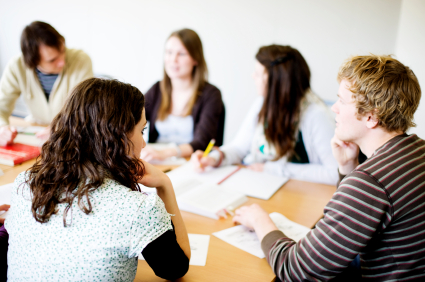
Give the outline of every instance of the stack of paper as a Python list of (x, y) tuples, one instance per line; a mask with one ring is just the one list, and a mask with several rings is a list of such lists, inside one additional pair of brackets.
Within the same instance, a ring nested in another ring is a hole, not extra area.
[[(229, 228), (212, 234), (224, 241), (249, 253), (260, 258), (264, 258), (265, 256), (261, 248), (261, 244), (255, 232), (251, 230), (244, 226), (239, 225), (231, 228)], [(280, 230), (288, 237), (292, 239), (297, 242), (304, 237), (310, 230), (310, 229), (297, 223), (291, 221), (281, 214), (276, 212), (269, 215), (279, 230)]]

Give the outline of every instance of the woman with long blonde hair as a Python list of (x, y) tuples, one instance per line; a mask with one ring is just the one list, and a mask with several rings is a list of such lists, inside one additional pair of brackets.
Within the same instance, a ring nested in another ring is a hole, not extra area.
[(197, 150), (204, 150), (211, 139), (216, 139), (216, 144), (221, 145), (223, 139), (224, 119), (224, 107), (219, 89), (207, 82), (208, 72), (207, 65), (204, 57), (202, 43), (196, 32), (189, 29), (182, 29), (172, 33), (165, 44), (164, 63), (164, 75), (163, 80), (154, 84), (146, 94), (146, 118), (150, 122), (149, 131), (149, 143), (175, 143), (175, 146), (162, 150), (156, 150), (148, 146), (142, 151), (141, 157), (146, 161), (159, 160), (174, 156), (187, 157)]

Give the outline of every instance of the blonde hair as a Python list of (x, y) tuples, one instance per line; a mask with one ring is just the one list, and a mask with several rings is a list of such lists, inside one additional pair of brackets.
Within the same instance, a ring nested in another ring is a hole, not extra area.
[[(168, 38), (175, 37), (179, 39), (185, 47), (189, 54), (197, 63), (192, 72), (192, 83), (194, 92), (188, 103), (185, 115), (186, 116), (190, 115), (193, 107), (199, 95), (201, 94), (206, 82), (208, 78), (208, 71), (206, 62), (204, 57), (202, 43), (197, 33), (190, 29), (182, 29), (172, 33)], [(172, 86), (171, 81), (164, 68), (164, 77), (160, 84), (162, 100), (158, 113), (158, 120), (164, 120), (170, 113), (172, 104), (171, 101)]]
[(378, 125), (389, 132), (400, 131), (405, 132), (411, 127), (417, 126), (413, 121), (415, 111), (417, 110), (421, 96), (421, 91), (419, 83), (415, 75), (411, 69), (389, 55), (379, 56), (372, 54), (368, 56), (353, 56), (346, 60), (340, 68), (337, 77), (338, 83), (345, 79), (351, 84), (349, 89), (353, 94), (356, 105), (358, 118), (367, 113), (373, 113), (378, 120)]

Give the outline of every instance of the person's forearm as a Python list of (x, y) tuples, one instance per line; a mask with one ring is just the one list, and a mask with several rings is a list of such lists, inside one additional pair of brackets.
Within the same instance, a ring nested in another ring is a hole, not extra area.
[(164, 149), (163, 154), (164, 152), (165, 157), (171, 157), (176, 156), (185, 158), (190, 157), (193, 152), (193, 149), (191, 145), (189, 144), (182, 144), (177, 147), (179, 148), (172, 148)]
[(338, 165), (338, 169), (341, 174), (346, 175), (348, 174), (356, 168), (359, 164), (358, 159), (355, 159), (355, 160), (348, 162), (344, 164), (340, 164)]
[(181, 248), (190, 260), (191, 254), (189, 242), (187, 231), (184, 223), (179, 209), (177, 203), (173, 187), (170, 180), (167, 185), (157, 188), (157, 193), (164, 203), (166, 208), (167, 212), (174, 215), (171, 218), (175, 228), (176, 237), (179, 244)]
[(254, 222), (254, 228), (258, 238), (260, 242), (261, 242), (266, 235), (271, 232), (275, 230), (279, 230), (269, 216), (267, 218), (259, 219)]

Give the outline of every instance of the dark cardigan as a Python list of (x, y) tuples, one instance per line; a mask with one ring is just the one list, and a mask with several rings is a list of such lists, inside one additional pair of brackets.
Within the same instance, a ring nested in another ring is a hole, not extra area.
[[(206, 83), (202, 92), (197, 99), (193, 107), (191, 115), (192, 115), (194, 124), (193, 140), (189, 143), (192, 147), (194, 151), (199, 150), (205, 150), (211, 139), (216, 138), (216, 146), (221, 146), (223, 141), (224, 121), (224, 105), (222, 99), (220, 90), (216, 87), (208, 83)], [(149, 143), (155, 143), (158, 137), (158, 133), (155, 127), (155, 123), (158, 113), (162, 98), (159, 82), (156, 82), (145, 95), (145, 105), (146, 119), (150, 122), (149, 131)]]

